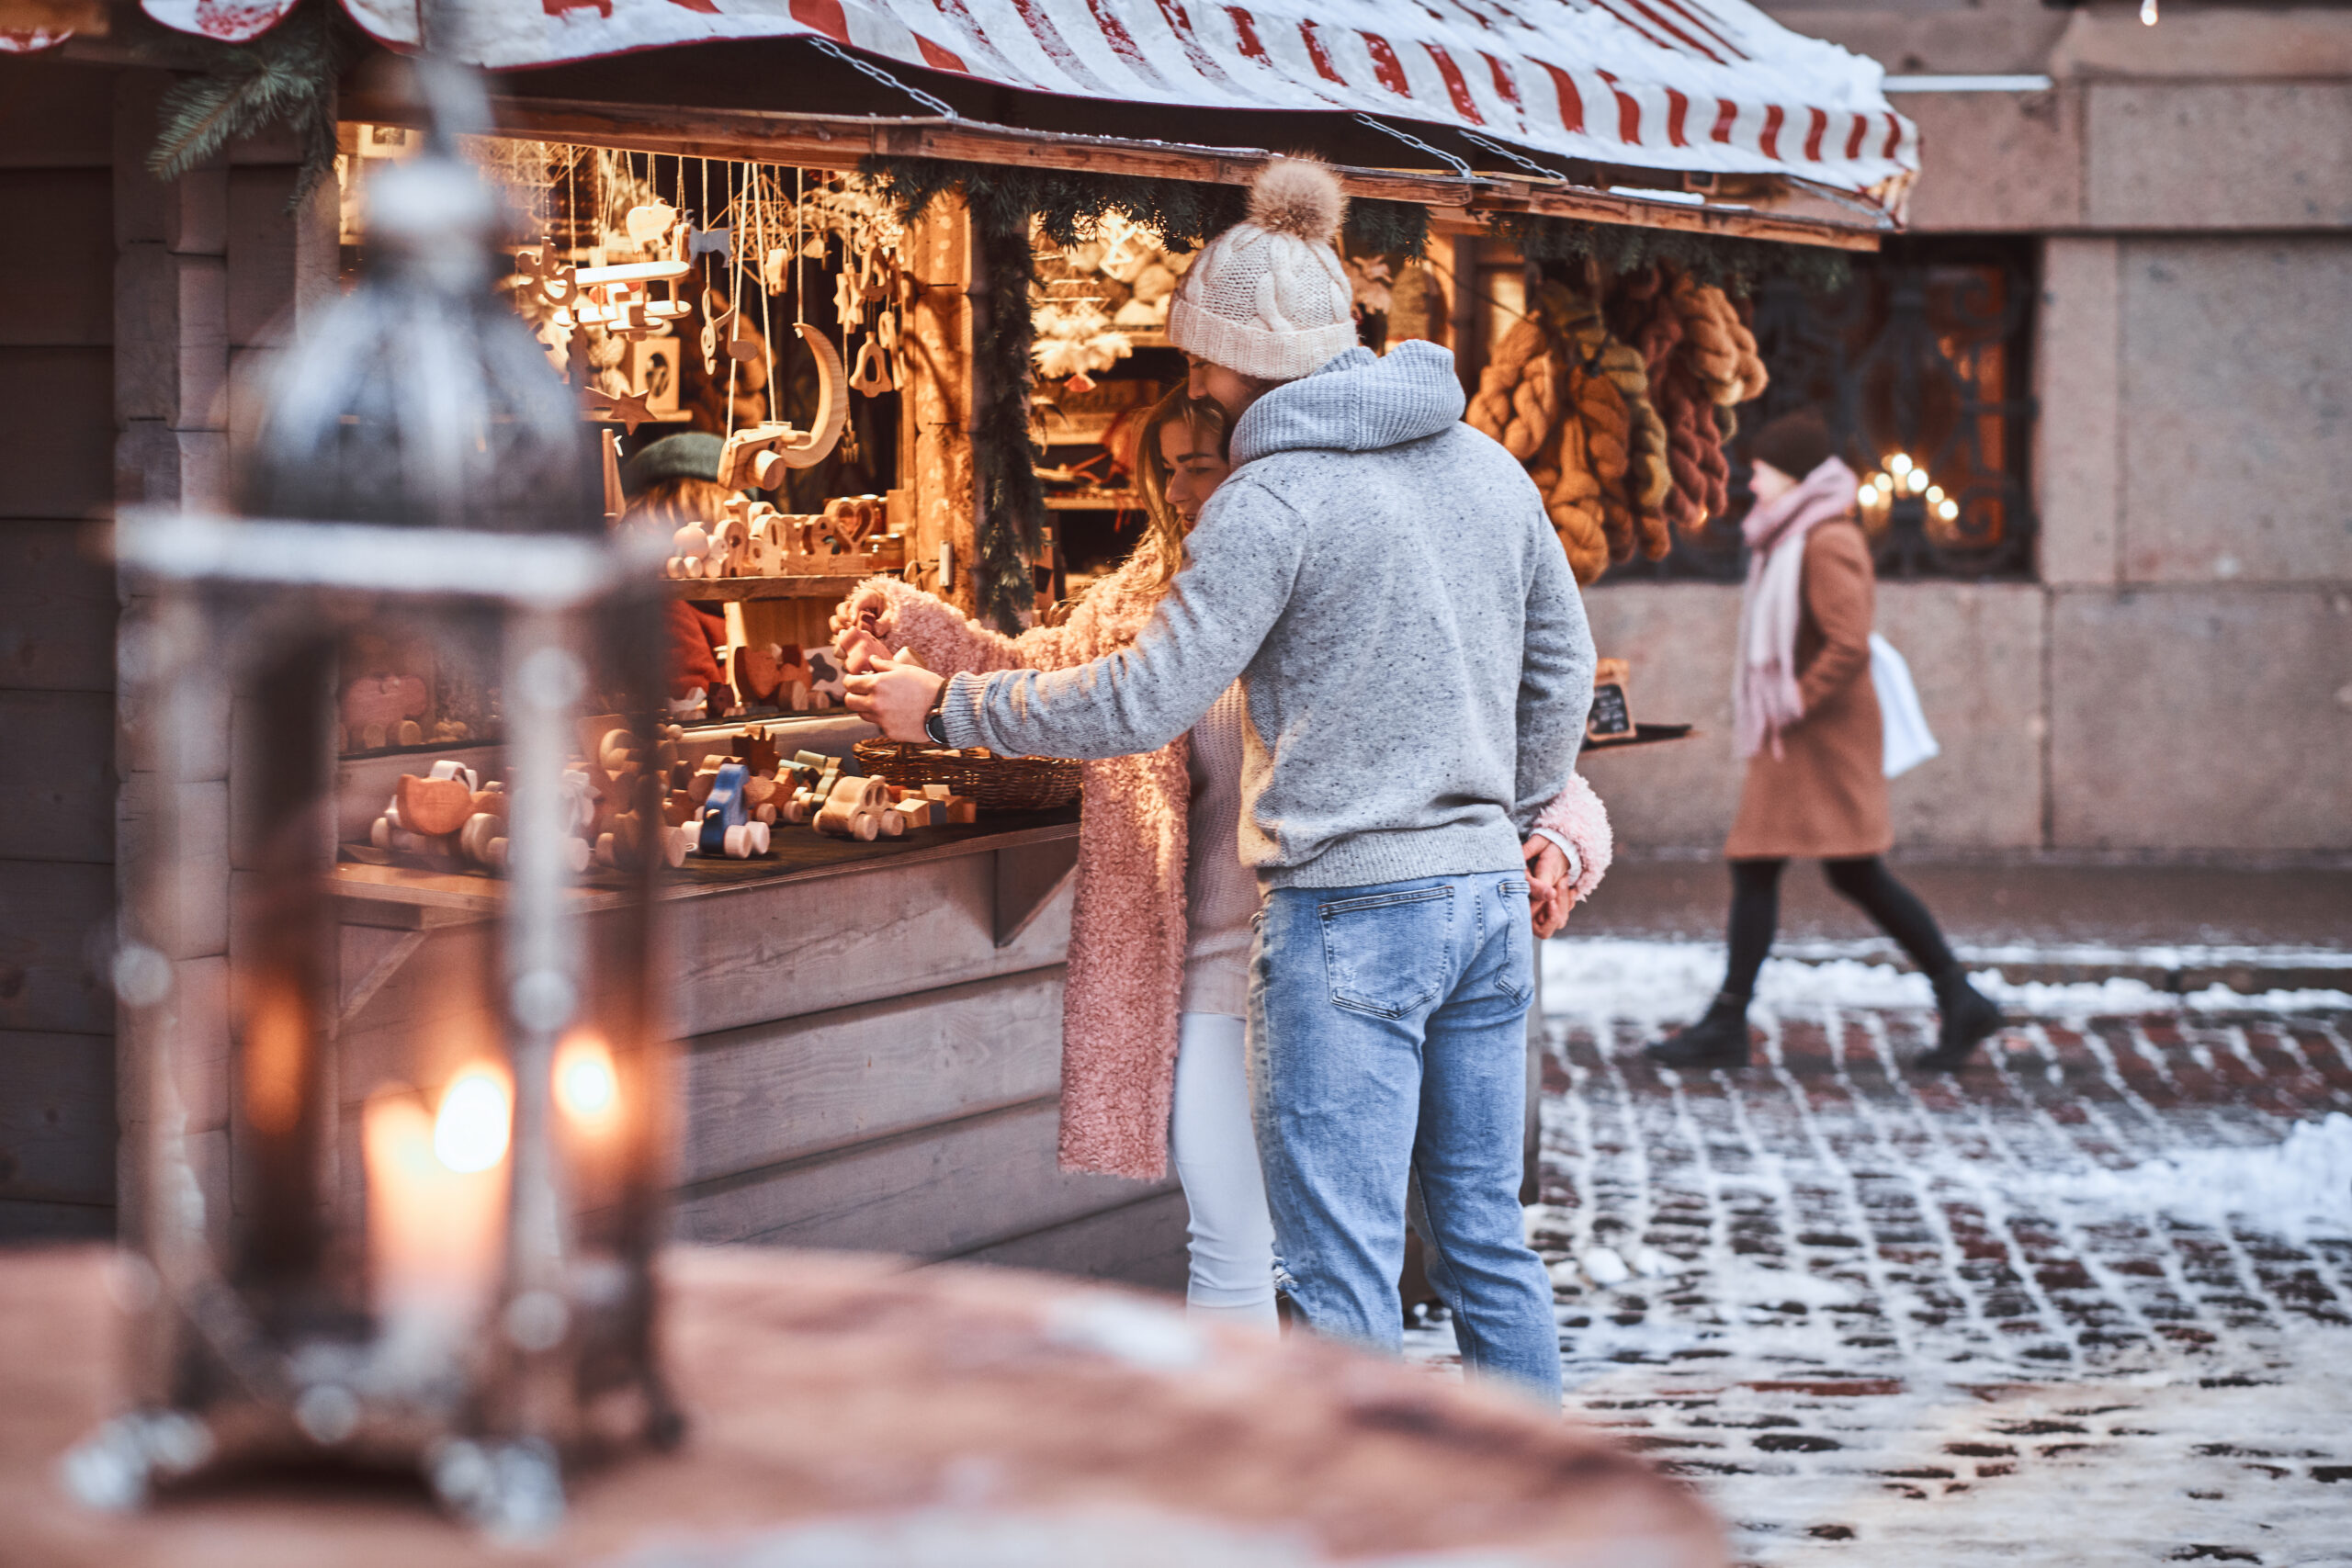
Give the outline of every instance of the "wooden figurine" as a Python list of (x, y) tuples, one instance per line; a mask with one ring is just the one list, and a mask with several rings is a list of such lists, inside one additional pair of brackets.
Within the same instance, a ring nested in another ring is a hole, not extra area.
[(426, 682), (416, 674), (370, 673), (347, 682), (337, 703), (345, 749), (380, 750), (391, 743), (402, 721), (422, 718), (428, 707)]
[(819, 411), (811, 429), (805, 433), (787, 423), (765, 423), (737, 430), (726, 439), (717, 480), (725, 490), (776, 489), (789, 469), (813, 467), (829, 456), (839, 443), (846, 417), (847, 406), (842, 365), (829, 340), (818, 330), (803, 322), (796, 329), (811, 350), (820, 372)]
[(695, 848), (704, 857), (742, 859), (768, 853), (771, 842), (767, 824), (749, 818), (744, 792), (750, 771), (741, 762), (728, 761), (717, 768), (699, 818)]
[(888, 806), (888, 788), (880, 780), (869, 777), (843, 777), (836, 780), (823, 806), (815, 816), (813, 825), (820, 833), (867, 841), (873, 841), (882, 831), (881, 815)]
[[(779, 764), (776, 744), (764, 728), (751, 725), (731, 739), (730, 748), (735, 758), (745, 762), (753, 775), (767, 776), (771, 783)], [(773, 648), (766, 652), (772, 657), (775, 651)]]

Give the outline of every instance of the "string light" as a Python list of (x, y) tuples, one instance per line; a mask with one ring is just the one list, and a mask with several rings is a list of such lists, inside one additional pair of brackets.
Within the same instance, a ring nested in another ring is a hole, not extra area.
[(2148, 27), (2155, 27), (2159, 20), (2158, 0), (2142, 0), (2139, 14), (2139, 18), (2143, 25)]

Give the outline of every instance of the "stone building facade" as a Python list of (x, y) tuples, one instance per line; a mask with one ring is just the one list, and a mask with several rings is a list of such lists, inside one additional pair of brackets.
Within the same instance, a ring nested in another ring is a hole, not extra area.
[[(1873, 56), (1895, 77), (2048, 76), (2048, 87), (1905, 91), (1894, 101), (1922, 125), (1924, 166), (1910, 216), (1924, 236), (2030, 235), (2040, 277), (2030, 346), (2039, 415), (2029, 470), (2040, 532), (2031, 580), (1888, 581), (1880, 588), (1878, 626), (1907, 657), (1944, 754), (1894, 786), (1899, 846), (1914, 855), (2306, 862), (2352, 853), (2352, 8), (2165, 5), (2158, 26), (2143, 27), (2131, 4), (2052, 9), (2037, 0), (1815, 0), (1765, 6), (1788, 26)], [(1641, 716), (1697, 721), (1701, 740), (1587, 763), (1630, 850), (1711, 854), (1730, 819), (1739, 776), (1729, 741), (1728, 682), (1737, 590), (1711, 583), (1603, 581), (1587, 595), (1602, 651), (1632, 659)]]

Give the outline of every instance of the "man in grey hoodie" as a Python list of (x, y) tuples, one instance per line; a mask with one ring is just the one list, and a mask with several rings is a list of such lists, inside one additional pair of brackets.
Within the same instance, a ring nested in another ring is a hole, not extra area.
[(1194, 387), (1236, 412), (1233, 469), (1187, 541), (1187, 560), (1146, 630), (1126, 649), (1075, 670), (937, 676), (907, 665), (851, 678), (852, 704), (895, 738), (1024, 755), (1101, 757), (1150, 751), (1186, 731), (1238, 676), (1249, 699), (1239, 848), (1267, 890), (1252, 966), (1250, 1030), (1255, 1119), (1279, 1250), (1277, 1279), (1315, 1329), (1396, 1348), (1408, 1179), (1418, 1175), (1428, 1217), (1430, 1280), (1453, 1310), (1465, 1363), (1558, 1397), (1560, 1369), (1549, 1280), (1523, 1237), (1518, 1201), (1524, 1107), (1524, 1017), (1532, 988), (1533, 942), (1521, 840), (1572, 771), (1590, 699), (1593, 650), (1574, 581), (1532, 480), (1501, 446), (1460, 423), (1465, 401), (1445, 349), (1408, 341), (1381, 359), (1355, 344), (1348, 283), (1332, 245), (1343, 201), (1322, 165), (1284, 159), (1259, 179), (1248, 220), (1210, 242), (1171, 311), (1170, 338), (1194, 356)]

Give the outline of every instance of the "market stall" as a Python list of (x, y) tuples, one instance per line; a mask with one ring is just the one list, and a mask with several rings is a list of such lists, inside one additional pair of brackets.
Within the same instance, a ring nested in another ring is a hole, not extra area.
[[(605, 453), (605, 508), (665, 601), (674, 651), (657, 727), (592, 710), (571, 736), (572, 867), (582, 903), (656, 862), (684, 1077), (678, 1205), (687, 1236), (872, 1247), (1165, 1279), (1181, 1270), (1182, 1203), (1173, 1191), (1055, 1168), (1059, 998), (1077, 830), (1070, 790), (994, 795), (988, 771), (934, 781), (920, 760), (859, 754), (868, 732), (841, 713), (827, 615), (862, 576), (897, 574), (1008, 630), (1049, 614), (1136, 543), (1135, 416), (1184, 372), (1165, 334), (1167, 302), (1198, 242), (1230, 220), (1266, 152), (1215, 144), (1235, 133), (1331, 158), (1353, 200), (1344, 247), (1367, 343), (1429, 337), (1454, 348), (1476, 423), (1527, 462), (1583, 581), (1722, 511), (1733, 410), (1761, 388), (1737, 297), (1756, 272), (1870, 246), (1898, 217), (1917, 151), (1866, 62), (1789, 34), (1744, 6), (1517, 21), (1491, 46), (1419, 18), (1382, 34), (1225, 8), (1212, 22), (1042, 5), (982, 24), (901, 18), (892, 5), (645, 6), (467, 8), (482, 31), (454, 51), (497, 67), (495, 122), (466, 144), (503, 189), (517, 220), (500, 294), (579, 397)], [(393, 637), (338, 649), (338, 956), (345, 1036), (412, 1028), (479, 968), (502, 886), (501, 694), (454, 662)], [(368, 183), (406, 152), (416, 107), (380, 69), (343, 83), (337, 145), (347, 269), (364, 266)], [(693, 428), (716, 439), (721, 506), (691, 518), (632, 504), (626, 465), (664, 435)], [(1668, 714), (1631, 718), (1623, 673), (1597, 739), (1639, 745)], [(268, 49), (276, 14), (241, 10), (232, 30)], [(219, 35), (220, 17), (154, 6), (164, 21)], [(354, 6), (368, 31), (402, 42), (401, 17)], [(1032, 59), (1023, 39), (1057, 27), (1078, 44)]]

